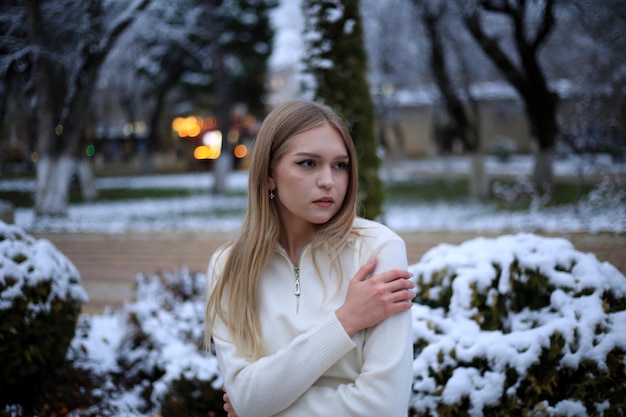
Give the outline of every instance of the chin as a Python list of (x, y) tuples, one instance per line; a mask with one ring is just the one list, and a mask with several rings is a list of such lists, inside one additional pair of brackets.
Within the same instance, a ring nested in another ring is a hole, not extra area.
[(322, 218), (318, 217), (310, 220), (311, 222), (312, 223), (316, 225), (322, 225), (327, 223), (334, 217), (332, 216), (325, 216)]

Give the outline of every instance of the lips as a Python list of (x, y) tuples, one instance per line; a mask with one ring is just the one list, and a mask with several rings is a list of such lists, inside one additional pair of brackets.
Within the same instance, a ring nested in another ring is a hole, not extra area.
[(312, 202), (315, 204), (315, 205), (323, 207), (328, 207), (334, 204), (334, 199), (331, 197), (322, 197)]

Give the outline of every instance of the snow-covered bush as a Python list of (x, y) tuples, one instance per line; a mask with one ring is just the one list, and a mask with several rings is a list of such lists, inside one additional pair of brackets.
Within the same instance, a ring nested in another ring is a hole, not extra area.
[(428, 251), (418, 264), (410, 266), (419, 287), (413, 310), (415, 350), (412, 415), (454, 416), (459, 415), (481, 416), (524, 415), (554, 416), (625, 415), (626, 404), (626, 278), (610, 264), (599, 262), (595, 255), (578, 252), (566, 239), (539, 237), (531, 233), (493, 239), (477, 238), (456, 246), (442, 244)]
[(87, 295), (80, 283), (80, 274), (73, 264), (47, 240), (37, 239), (25, 233), (21, 228), (0, 221), (0, 365), (0, 404), (6, 404), (9, 400), (14, 401), (33, 390), (33, 384), (36, 380), (38, 386), (42, 379), (64, 359), (68, 347), (74, 335), (76, 325), (82, 306), (87, 300)]
[(107, 313), (101, 316), (83, 317), (76, 337), (73, 341), (68, 355), (76, 367), (86, 369), (101, 381), (100, 404), (82, 412), (80, 416), (117, 415), (131, 415), (138, 416), (159, 414), (164, 417), (186, 415), (223, 415), (221, 383), (215, 356), (205, 350), (203, 343), (204, 319), (204, 288), (206, 277), (204, 273), (190, 273), (185, 267), (174, 273), (164, 272), (159, 275), (145, 276), (141, 274), (137, 276), (134, 300), (126, 305), (119, 311)]

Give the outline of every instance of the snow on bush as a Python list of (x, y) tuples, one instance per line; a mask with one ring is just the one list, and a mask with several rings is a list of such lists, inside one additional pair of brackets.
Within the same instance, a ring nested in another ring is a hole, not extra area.
[(64, 357), (68, 346), (74, 335), (74, 331), (82, 305), (89, 298), (81, 285), (79, 272), (72, 263), (47, 240), (38, 240), (27, 234), (20, 228), (0, 221), (0, 362), (2, 366), (0, 370), (0, 403), (5, 403), (9, 397), (19, 396), (25, 387), (30, 389), (29, 384), (34, 380), (45, 377), (45, 373), (59, 363)]
[[(221, 381), (215, 356), (205, 350), (203, 343), (204, 319), (204, 287), (206, 276), (201, 273), (190, 273), (185, 267), (174, 273), (164, 272), (159, 275), (146, 276), (139, 274), (136, 279), (135, 300), (125, 305), (121, 310), (94, 317), (83, 316), (76, 336), (72, 343), (68, 356), (76, 366), (87, 370), (100, 379), (101, 390), (97, 394), (102, 403), (82, 412), (80, 416), (97, 416), (106, 411), (106, 415), (119, 415), (149, 416), (159, 413), (163, 415), (207, 415), (207, 411), (221, 410)], [(196, 410), (190, 410), (195, 402)]]
[(466, 414), (471, 416), (508, 415), (582, 416), (589, 415), (623, 415), (626, 408), (626, 278), (610, 264), (599, 262), (595, 255), (577, 252), (568, 240), (557, 238), (545, 238), (530, 234), (500, 236), (495, 239), (477, 238), (456, 246), (442, 244), (428, 251), (419, 262), (411, 267), (419, 287), (413, 310), (415, 350), (413, 396), (411, 406), (412, 415), (448, 416)]

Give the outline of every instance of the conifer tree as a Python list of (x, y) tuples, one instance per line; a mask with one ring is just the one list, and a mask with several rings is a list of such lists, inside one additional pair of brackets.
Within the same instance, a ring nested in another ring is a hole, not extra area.
[(311, 74), (315, 85), (315, 99), (320, 100), (332, 107), (346, 118), (350, 126), (359, 158), (359, 172), (361, 215), (372, 220), (382, 213), (383, 189), (378, 175), (379, 161), (376, 151), (376, 143), (374, 131), (374, 108), (366, 75), (367, 71), (367, 60), (363, 37), (362, 24), (358, 0), (303, 0), (303, 6), (305, 21), (305, 39), (307, 46), (307, 54), (304, 59), (307, 71)]

